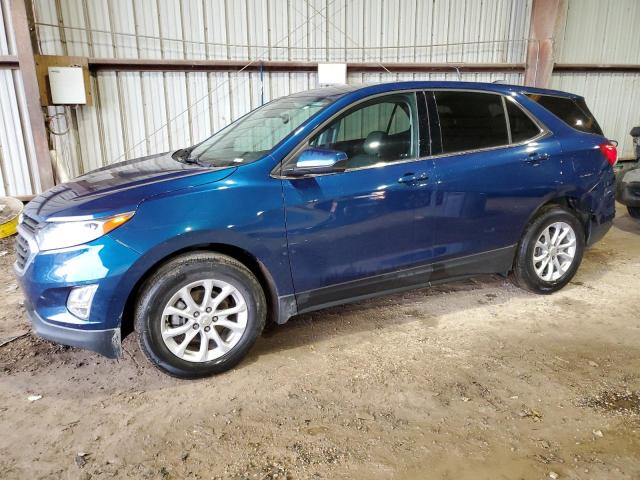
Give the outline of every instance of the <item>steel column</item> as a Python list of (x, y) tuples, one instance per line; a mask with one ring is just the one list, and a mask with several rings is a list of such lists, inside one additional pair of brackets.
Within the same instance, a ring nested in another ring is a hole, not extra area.
[(525, 85), (547, 88), (550, 84), (554, 61), (553, 50), (554, 35), (561, 10), (561, 4), (566, 0), (533, 0), (527, 56), (525, 75)]

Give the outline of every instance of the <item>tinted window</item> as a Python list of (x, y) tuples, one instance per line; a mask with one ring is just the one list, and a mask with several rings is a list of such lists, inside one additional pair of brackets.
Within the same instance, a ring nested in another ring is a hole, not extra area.
[(508, 144), (508, 134), (502, 99), (500, 95), (470, 92), (459, 92), (435, 91), (435, 96), (440, 123), (443, 153), (448, 153), (499, 146)]
[(569, 98), (546, 95), (534, 94), (526, 94), (530, 99), (540, 104), (567, 124), (572, 127), (580, 131), (602, 135), (602, 131), (596, 120), (587, 107), (583, 99), (576, 100)]
[(540, 133), (540, 129), (525, 113), (521, 108), (511, 101), (507, 100), (506, 102), (510, 128), (511, 130), (512, 143), (521, 143), (534, 137)]
[(358, 105), (336, 119), (310, 140), (310, 146), (346, 152), (349, 160), (346, 168), (355, 168), (373, 165), (382, 162), (390, 162), (416, 157), (417, 119), (415, 93), (387, 96)]

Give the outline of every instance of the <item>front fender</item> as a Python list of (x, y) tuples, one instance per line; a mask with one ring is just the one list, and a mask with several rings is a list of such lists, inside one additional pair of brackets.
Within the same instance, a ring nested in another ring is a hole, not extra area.
[(219, 182), (197, 186), (181, 191), (158, 195), (142, 202), (132, 220), (109, 234), (116, 240), (139, 253), (140, 257), (130, 268), (122, 285), (124, 291), (130, 292), (146, 273), (177, 252), (215, 245), (227, 246), (242, 250), (257, 260), (264, 268), (273, 281), (273, 286), (279, 297), (293, 294), (287, 247), (284, 213), (280, 181), (263, 175), (251, 175), (251, 169), (240, 167), (238, 171), (245, 170), (244, 175), (233, 175)]

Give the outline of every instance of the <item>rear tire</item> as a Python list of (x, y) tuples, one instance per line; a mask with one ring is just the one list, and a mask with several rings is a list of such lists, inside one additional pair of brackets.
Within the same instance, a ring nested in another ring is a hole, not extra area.
[(208, 252), (196, 252), (183, 255), (173, 259), (158, 269), (144, 284), (137, 305), (135, 315), (135, 325), (141, 349), (154, 365), (168, 374), (180, 378), (201, 378), (229, 370), (241, 361), (253, 345), (264, 328), (266, 316), (266, 302), (263, 290), (254, 275), (242, 264), (229, 256)]
[(585, 246), (585, 238), (584, 229), (581, 223), (575, 215), (562, 207), (553, 205), (544, 208), (527, 227), (518, 246), (513, 271), (513, 278), (516, 284), (522, 288), (538, 294), (549, 294), (557, 291), (564, 287), (574, 276), (581, 262)]
[(627, 208), (628, 212), (631, 217), (636, 219), (640, 219), (640, 207), (632, 207), (628, 206)]

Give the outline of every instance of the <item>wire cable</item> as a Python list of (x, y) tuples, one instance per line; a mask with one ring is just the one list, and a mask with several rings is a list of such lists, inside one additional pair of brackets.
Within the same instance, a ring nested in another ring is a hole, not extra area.
[[(127, 158), (127, 154), (144, 143), (149, 139), (154, 136), (172, 123), (178, 118), (186, 113), (192, 108), (204, 100), (210, 98), (210, 95), (229, 82), (229, 80), (225, 80), (224, 82), (218, 85), (213, 89), (209, 90), (206, 95), (203, 96), (193, 102), (185, 109), (170, 119), (142, 140), (132, 146), (123, 153), (114, 159), (111, 163), (115, 163), (123, 158)], [(319, 12), (312, 15), (304, 22), (298, 26), (291, 32), (277, 41), (274, 45), (277, 45), (286, 40), (317, 16)], [(250, 66), (259, 61), (261, 61), (263, 56), (269, 52), (268, 47), (256, 58), (249, 62), (235, 73), (238, 74), (244, 71)], [(326, 10), (337, 0), (332, 0), (326, 4), (325, 9)]]

